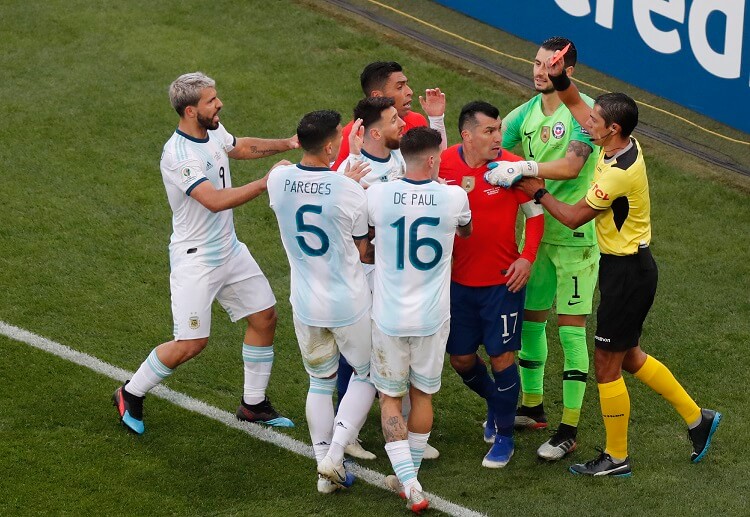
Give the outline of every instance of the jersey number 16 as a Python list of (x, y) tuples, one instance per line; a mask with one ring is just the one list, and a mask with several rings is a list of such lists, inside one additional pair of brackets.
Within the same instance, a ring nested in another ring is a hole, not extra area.
[[(430, 237), (417, 238), (419, 226), (438, 226), (441, 219), (434, 217), (421, 217), (414, 220), (408, 229), (408, 257), (410, 262), (416, 269), (424, 271), (429, 270), (435, 267), (441, 259), (443, 252), (442, 246), (438, 240)], [(406, 224), (405, 217), (402, 217), (390, 225), (397, 230), (397, 238), (396, 261), (398, 270), (403, 270), (405, 265), (406, 245)], [(428, 262), (422, 261), (418, 256), (418, 251), (420, 247), (427, 247), (433, 249), (435, 254), (432, 260)]]

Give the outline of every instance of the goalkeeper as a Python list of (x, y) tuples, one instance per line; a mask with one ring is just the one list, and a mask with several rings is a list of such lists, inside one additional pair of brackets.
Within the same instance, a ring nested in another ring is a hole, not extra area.
[[(545, 230), (527, 287), (519, 360), (522, 391), (522, 401), (515, 420), (515, 427), (537, 429), (548, 427), (543, 404), (543, 380), (548, 348), (546, 328), (550, 310), (556, 299), (559, 340), (564, 354), (562, 378), (563, 404), (561, 424), (548, 440), (539, 447), (537, 455), (545, 460), (558, 460), (574, 449), (589, 365), (585, 334), (586, 318), (592, 311), (592, 301), (598, 270), (599, 255), (593, 219), (572, 231), (545, 212)], [(539, 177), (547, 178), (546, 187), (556, 198), (566, 202), (575, 202), (584, 196), (592, 180), (599, 148), (592, 143), (587, 133), (575, 120), (568, 109), (561, 101), (548, 77), (544, 63), (552, 55), (570, 45), (564, 56), (564, 66), (568, 75), (573, 75), (577, 57), (576, 47), (566, 38), (554, 37), (543, 42), (534, 60), (533, 79), (537, 95), (508, 114), (503, 121), (503, 149), (512, 150), (520, 143), (525, 159), (547, 162)], [(518, 163), (506, 162), (507, 166), (518, 170)], [(593, 105), (591, 98), (584, 97), (586, 104)]]

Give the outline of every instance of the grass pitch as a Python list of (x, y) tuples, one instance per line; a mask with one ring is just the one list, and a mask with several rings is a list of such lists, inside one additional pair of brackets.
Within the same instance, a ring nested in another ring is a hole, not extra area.
[[(4, 75), (0, 147), (6, 170), (0, 219), (0, 319), (133, 371), (155, 345), (171, 338), (167, 249), (171, 215), (157, 166), (162, 147), (178, 122), (165, 93), (170, 82), (181, 73), (200, 69), (217, 79), (225, 127), (237, 136), (288, 137), (304, 112), (334, 107), (347, 117), (360, 95), (357, 77), (366, 62), (394, 59), (404, 64), (415, 92), (439, 85), (447, 94), (449, 140), (458, 142), (455, 120), (461, 105), (476, 98), (490, 100), (505, 113), (524, 100), (522, 93), (461, 69), (419, 48), (323, 10), (314, 2), (281, 1), (197, 4), (171, 1), (104, 4), (81, 2), (0, 3), (0, 27), (7, 43), (0, 59)], [(534, 454), (545, 433), (519, 433), (514, 461), (503, 471), (482, 470), (482, 404), (446, 367), (443, 389), (435, 399), (436, 423), (431, 442), (443, 453), (437, 462), (425, 462), (420, 476), (425, 488), (463, 506), (489, 514), (743, 514), (747, 505), (749, 462), (744, 454), (750, 405), (744, 394), (746, 347), (750, 335), (748, 190), (713, 180), (704, 167), (650, 142), (644, 142), (652, 190), (654, 250), (661, 272), (659, 293), (645, 330), (643, 346), (670, 367), (699, 403), (726, 413), (711, 452), (700, 465), (689, 464), (690, 447), (683, 424), (668, 405), (633, 378), (627, 378), (633, 405), (630, 442), (635, 476), (631, 480), (585, 480), (566, 473), (570, 461), (588, 460), (604, 439), (595, 386), (591, 380), (581, 422), (579, 450), (568, 460), (555, 464), (538, 464)], [(324, 498), (315, 491), (314, 463), (152, 397), (146, 402), (146, 435), (136, 438), (120, 429), (109, 400), (117, 382), (0, 336), (0, 491), (0, 514), (285, 515), (391, 515), (406, 511), (400, 499), (361, 482), (348, 493)], [(280, 316), (274, 369), (269, 392), (277, 407), (298, 424), (288, 434), (307, 443), (309, 439), (303, 413), (307, 385), (293, 333), (288, 296), (289, 273), (273, 214), (264, 196), (234, 211), (238, 237), (248, 245), (275, 289)], [(165, 385), (232, 412), (241, 393), (242, 371), (240, 349), (243, 331), (216, 308), (210, 347), (171, 376)], [(561, 412), (560, 350), (552, 324), (546, 405), (554, 426)], [(389, 470), (375, 408), (361, 436), (380, 458), (366, 466), (387, 474)], [(235, 184), (259, 178), (275, 159), (232, 163)]]

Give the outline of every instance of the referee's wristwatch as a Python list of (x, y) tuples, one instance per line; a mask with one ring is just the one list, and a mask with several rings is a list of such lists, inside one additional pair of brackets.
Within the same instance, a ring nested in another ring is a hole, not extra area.
[(541, 199), (544, 195), (548, 193), (548, 191), (544, 188), (540, 188), (534, 193), (533, 198), (535, 203), (537, 204), (541, 204)]

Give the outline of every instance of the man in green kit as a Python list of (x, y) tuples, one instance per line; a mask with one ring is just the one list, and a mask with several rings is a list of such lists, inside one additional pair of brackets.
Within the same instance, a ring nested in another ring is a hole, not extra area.
[[(522, 401), (515, 420), (516, 427), (538, 429), (547, 428), (547, 419), (543, 406), (543, 381), (547, 350), (546, 325), (549, 313), (556, 298), (560, 341), (564, 354), (563, 383), (563, 408), (561, 424), (551, 438), (540, 446), (537, 453), (540, 458), (557, 461), (576, 448), (577, 430), (589, 366), (585, 332), (586, 316), (591, 313), (600, 257), (593, 220), (573, 231), (545, 213), (545, 231), (527, 287), (521, 349), (519, 359), (522, 390)], [(572, 204), (586, 194), (592, 180), (599, 148), (592, 143), (586, 130), (582, 128), (559, 98), (547, 74), (545, 63), (554, 53), (570, 45), (563, 58), (565, 70), (569, 76), (573, 74), (577, 58), (576, 48), (569, 39), (554, 37), (543, 42), (535, 58), (533, 72), (534, 87), (539, 93), (526, 103), (516, 108), (503, 119), (503, 149), (511, 150), (520, 144), (525, 158), (539, 162), (552, 162), (540, 176), (546, 179), (546, 188), (559, 199)], [(593, 105), (593, 100), (583, 95), (586, 104)]]

